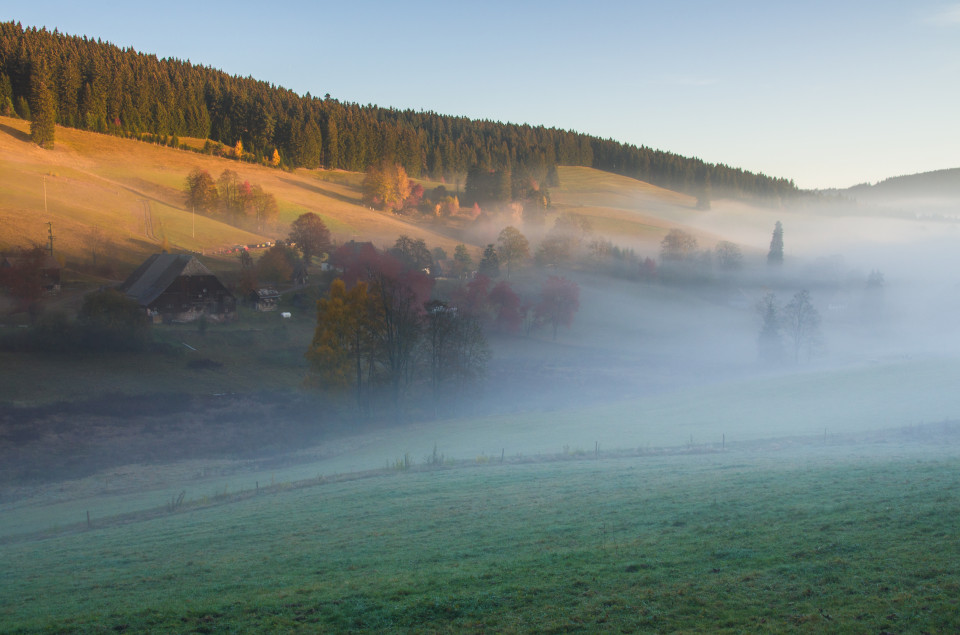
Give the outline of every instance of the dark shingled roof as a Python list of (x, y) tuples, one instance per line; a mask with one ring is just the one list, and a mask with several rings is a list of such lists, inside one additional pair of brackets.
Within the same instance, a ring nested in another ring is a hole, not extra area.
[(190, 276), (215, 275), (195, 257), (189, 254), (153, 254), (118, 287), (119, 291), (137, 300), (141, 306), (147, 306), (158, 297), (180, 276), (185, 275)]

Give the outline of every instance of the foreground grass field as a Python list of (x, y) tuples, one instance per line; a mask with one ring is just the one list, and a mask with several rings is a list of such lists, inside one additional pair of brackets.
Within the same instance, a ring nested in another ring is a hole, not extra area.
[(593, 632), (597, 631), (826, 632), (956, 632), (960, 624), (954, 601), (960, 591), (960, 494), (960, 463), (953, 428), (943, 427), (940, 437), (889, 443), (710, 453), (522, 463), (461, 464), (424, 471), (387, 471), (365, 478), (269, 492), (224, 505), (177, 511), (149, 520), (49, 539), (0, 546), (6, 572), (0, 583), (0, 628), (10, 633), (140, 631), (164, 632), (323, 631)]

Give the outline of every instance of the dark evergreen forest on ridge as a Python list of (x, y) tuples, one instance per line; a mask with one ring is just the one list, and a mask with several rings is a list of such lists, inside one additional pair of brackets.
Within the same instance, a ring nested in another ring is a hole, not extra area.
[(554, 128), (506, 123), (345, 102), (329, 97), (300, 96), (294, 92), (254, 78), (231, 76), (219, 70), (176, 59), (164, 59), (93, 39), (22, 26), (12, 21), (0, 23), (0, 114), (30, 119), (51, 115), (37, 110), (55, 109), (54, 118), (58, 125), (122, 136), (153, 135), (175, 145), (178, 137), (208, 139), (231, 146), (241, 141), (245, 158), (268, 163), (276, 150), (283, 166), (361, 171), (384, 160), (401, 164), (410, 176), (460, 181), (470, 169), (504, 171), (543, 179), (553, 165), (588, 166), (698, 196), (728, 196), (774, 202), (800, 194), (791, 179), (775, 178), (668, 152)]

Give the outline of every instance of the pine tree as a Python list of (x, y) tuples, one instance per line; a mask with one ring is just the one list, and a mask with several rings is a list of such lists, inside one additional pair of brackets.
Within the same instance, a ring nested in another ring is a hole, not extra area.
[(31, 127), (31, 139), (39, 146), (50, 150), (54, 147), (56, 111), (56, 105), (53, 94), (48, 86), (45, 67), (35, 67), (31, 76), (31, 100), (30, 109), (32, 116)]
[(773, 265), (777, 266), (782, 265), (784, 256), (783, 249), (783, 230), (781, 222), (777, 220), (771, 241), (767, 260), (769, 265)]
[(500, 273), (500, 263), (498, 254), (493, 244), (488, 244), (483, 253), (478, 269), (478, 273), (491, 279), (499, 278)]
[(459, 279), (463, 279), (468, 276), (473, 269), (473, 260), (466, 246), (462, 243), (455, 246), (453, 261), (454, 259), (453, 274)]
[(757, 306), (757, 310), (762, 320), (762, 325), (758, 340), (758, 351), (760, 360), (765, 363), (776, 364), (782, 360), (783, 354), (783, 344), (780, 320), (780, 309), (773, 293), (768, 293), (761, 300)]

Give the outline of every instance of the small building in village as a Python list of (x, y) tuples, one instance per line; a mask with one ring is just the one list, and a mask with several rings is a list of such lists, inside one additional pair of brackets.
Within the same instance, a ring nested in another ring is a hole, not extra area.
[(233, 295), (210, 270), (191, 254), (163, 254), (153, 254), (118, 287), (119, 291), (136, 300), (147, 312), (155, 322), (191, 322), (203, 316), (214, 321), (227, 321), (237, 318), (236, 301)]
[(277, 310), (280, 298), (280, 294), (275, 288), (260, 288), (252, 291), (249, 295), (249, 300), (255, 310), (263, 312)]

